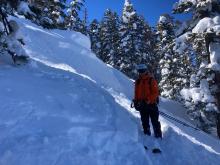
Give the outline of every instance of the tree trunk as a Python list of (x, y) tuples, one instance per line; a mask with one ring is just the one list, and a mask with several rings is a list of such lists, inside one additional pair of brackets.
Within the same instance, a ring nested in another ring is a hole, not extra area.
[(215, 76), (215, 82), (218, 88), (217, 93), (216, 91), (216, 95), (215, 98), (216, 96), (216, 101), (218, 109), (217, 120), (217, 133), (220, 139), (220, 72), (216, 71)]
[(0, 13), (2, 20), (5, 30), (6, 34), (9, 35), (9, 34), (12, 30), (11, 25), (10, 27), (9, 23), (7, 19), (7, 14), (3, 12), (1, 8), (0, 9)]
[(220, 140), (220, 113), (218, 113), (217, 116), (217, 134)]

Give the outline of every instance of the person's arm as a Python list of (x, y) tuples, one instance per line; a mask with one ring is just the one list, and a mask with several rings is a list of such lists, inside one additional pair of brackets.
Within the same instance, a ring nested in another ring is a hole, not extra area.
[(157, 82), (154, 78), (152, 81), (151, 88), (151, 90), (152, 94), (151, 92), (151, 97), (150, 101), (152, 104), (157, 102), (157, 99), (159, 95), (159, 90)]
[(134, 84), (135, 84), (134, 91), (134, 99), (132, 100), (137, 100), (137, 94), (138, 96), (137, 91), (137, 79)]

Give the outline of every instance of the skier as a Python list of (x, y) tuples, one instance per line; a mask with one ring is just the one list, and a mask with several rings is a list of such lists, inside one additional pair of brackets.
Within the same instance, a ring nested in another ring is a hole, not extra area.
[(135, 82), (135, 92), (133, 102), (132, 104), (135, 109), (140, 112), (143, 129), (145, 134), (150, 136), (151, 134), (149, 119), (151, 119), (151, 121), (153, 128), (154, 132), (154, 136), (157, 138), (162, 138), (161, 126), (159, 120), (159, 112), (157, 104), (158, 102), (159, 91), (158, 87), (157, 82), (150, 73), (148, 67), (144, 64), (139, 64), (141, 65), (137, 65), (137, 70), (139, 74), (138, 78)]

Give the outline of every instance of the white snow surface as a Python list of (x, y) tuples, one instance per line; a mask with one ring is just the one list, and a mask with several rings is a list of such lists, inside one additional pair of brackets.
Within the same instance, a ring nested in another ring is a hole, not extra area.
[(35, 15), (30, 9), (27, 3), (28, 2), (21, 1), (19, 5), (17, 10), (19, 14), (26, 14), (24, 15), (28, 14)]
[(166, 23), (167, 22), (167, 18), (165, 16), (160, 16), (159, 19), (159, 21), (157, 22), (162, 23)]
[(211, 43), (209, 47), (211, 53), (210, 55), (210, 59), (211, 63), (210, 66), (213, 70), (220, 71), (220, 44), (218, 43)]
[[(118, 71), (101, 62), (89, 49), (89, 40), (84, 36), (76, 32), (56, 30), (45, 30), (23, 19), (15, 19), (19, 22), (20, 28), (20, 33), (24, 38), (26, 44), (25, 49), (31, 60), (29, 65), (16, 67), (10, 64), (5, 63), (0, 56), (0, 152), (0, 165), (104, 165), (161, 165), (180, 164), (215, 165), (220, 162), (220, 148), (218, 140), (204, 133), (190, 129), (165, 119), (161, 117), (163, 136), (163, 140), (157, 143), (153, 138), (143, 136), (140, 121), (139, 114), (130, 108), (130, 102), (133, 96), (133, 82)], [(190, 123), (185, 113), (185, 109), (175, 102), (161, 98), (160, 110), (189, 123)], [(149, 151), (144, 150), (143, 143), (150, 146), (159, 145), (163, 152), (161, 155), (154, 155)]]
[(3, 32), (4, 30), (4, 26), (2, 22), (0, 22), (0, 32)]
[(215, 16), (214, 18), (206, 17), (200, 20), (192, 31), (194, 33), (200, 33), (212, 31), (218, 33), (220, 33), (220, 16)]
[[(215, 34), (219, 36), (220, 32), (220, 16), (215, 16), (214, 18), (210, 18), (208, 17), (204, 18), (198, 22), (198, 23), (192, 31), (194, 33), (212, 32), (217, 33)], [(220, 45), (218, 43), (214, 42), (209, 45), (210, 54), (210, 58), (211, 62), (209, 66), (211, 68), (214, 70), (220, 71)]]

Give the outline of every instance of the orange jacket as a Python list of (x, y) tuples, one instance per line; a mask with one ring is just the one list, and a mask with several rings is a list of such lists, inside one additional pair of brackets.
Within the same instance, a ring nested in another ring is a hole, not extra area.
[(133, 98), (137, 101), (145, 101), (150, 104), (156, 103), (159, 95), (159, 91), (157, 81), (151, 76), (147, 74), (143, 75), (141, 75), (135, 82), (135, 98)]

